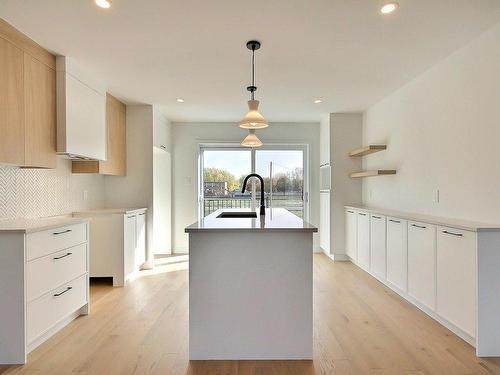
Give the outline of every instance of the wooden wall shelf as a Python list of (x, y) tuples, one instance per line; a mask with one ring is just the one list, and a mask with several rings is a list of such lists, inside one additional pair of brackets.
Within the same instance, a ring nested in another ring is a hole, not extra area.
[(352, 178), (359, 178), (376, 176), (383, 175), (392, 175), (396, 174), (396, 170), (368, 170), (366, 171), (360, 171), (351, 173), (350, 176)]
[(349, 152), (349, 156), (354, 157), (359, 157), (374, 153), (381, 151), (386, 150), (387, 146), (385, 145), (368, 145), (370, 146), (363, 147)]

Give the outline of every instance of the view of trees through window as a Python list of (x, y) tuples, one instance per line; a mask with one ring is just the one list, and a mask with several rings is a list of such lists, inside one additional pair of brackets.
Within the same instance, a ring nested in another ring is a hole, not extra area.
[[(303, 154), (302, 150), (256, 150), (253, 157), (251, 151), (231, 149), (233, 150), (205, 150), (203, 154), (203, 212), (205, 216), (221, 208), (251, 208), (251, 194), (254, 183), (257, 192), (260, 192), (260, 182), (257, 178), (248, 184), (245, 193), (241, 192), (244, 178), (251, 173), (252, 158), (255, 157), (255, 172), (261, 175), (264, 180), (266, 207), (283, 207), (303, 218), (304, 213), (304, 185)], [(259, 204), (260, 196), (256, 194), (257, 204)]]

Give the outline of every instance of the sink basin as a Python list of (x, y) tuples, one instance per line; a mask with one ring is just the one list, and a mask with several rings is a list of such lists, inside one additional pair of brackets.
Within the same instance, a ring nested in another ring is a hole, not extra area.
[(230, 211), (226, 212), (223, 212), (216, 217), (218, 218), (257, 218), (257, 216), (256, 212), (241, 212)]

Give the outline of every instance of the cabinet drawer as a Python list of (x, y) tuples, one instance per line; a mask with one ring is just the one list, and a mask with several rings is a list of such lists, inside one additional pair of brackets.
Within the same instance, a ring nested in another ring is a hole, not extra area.
[(87, 244), (83, 243), (74, 247), (36, 259), (28, 262), (26, 267), (27, 289), (27, 300), (30, 301), (55, 288), (87, 272)]
[(60, 321), (87, 303), (87, 275), (82, 275), (76, 279), (65, 284), (53, 290), (39, 298), (28, 303), (27, 306), (27, 340), (29, 344)]
[(87, 223), (82, 223), (80, 224), (75, 224), (38, 232), (28, 234), (26, 241), (27, 261), (37, 258), (80, 244), (87, 241)]
[(437, 313), (473, 337), (475, 337), (476, 312), (476, 287), (477, 283), (476, 256), (476, 246), (477, 240), (476, 233), (474, 232), (445, 227), (438, 227), (437, 240)]

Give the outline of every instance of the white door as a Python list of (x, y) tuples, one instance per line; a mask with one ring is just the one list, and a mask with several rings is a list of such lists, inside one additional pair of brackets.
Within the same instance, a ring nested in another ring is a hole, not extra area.
[(330, 204), (330, 192), (320, 192), (320, 227), (319, 231), (320, 237), (320, 246), (323, 251), (329, 254), (330, 252), (330, 212), (329, 208)]
[(476, 307), (476, 282), (477, 278), (476, 261), (476, 233), (452, 228), (442, 227), (438, 227), (437, 240), (437, 310), (438, 314), (458, 327), (473, 337), (475, 337)]
[(161, 148), (154, 147), (153, 162), (153, 250), (154, 254), (171, 254), (171, 227), (172, 223), (171, 210), (171, 194), (172, 190), (171, 177), (171, 153)]
[(136, 229), (136, 239), (135, 256), (135, 260), (134, 267), (135, 265), (135, 270), (139, 270), (145, 262), (146, 256), (146, 233), (145, 235), (146, 227), (146, 212), (141, 213), (137, 214)]
[(373, 274), (382, 279), (386, 279), (386, 217), (381, 215), (371, 214), (370, 217), (370, 269)]
[(357, 260), (357, 215), (355, 211), (348, 208), (345, 212), (345, 231), (346, 253), (349, 257), (355, 261)]
[(408, 223), (408, 294), (424, 305), (432, 310), (435, 310), (436, 276), (435, 268), (436, 266), (436, 227), (430, 224), (410, 221)]
[(357, 261), (360, 266), (367, 271), (369, 271), (370, 263), (370, 218), (368, 212), (358, 212), (357, 215)]
[(407, 256), (407, 222), (408, 221), (393, 217), (387, 217), (386, 223), (387, 227), (387, 244), (386, 248), (387, 260), (387, 280), (401, 290), (405, 292), (407, 291), (407, 269), (408, 265)]
[(124, 268), (125, 280), (132, 273), (135, 271), (135, 260), (136, 238), (136, 214), (126, 214), (124, 217)]

